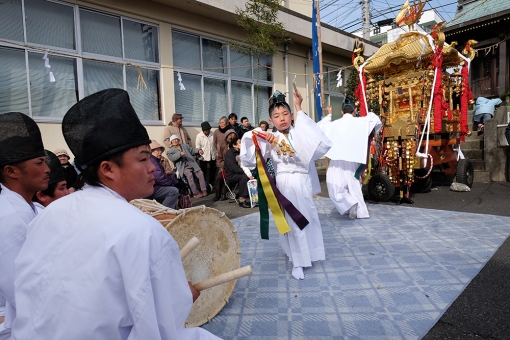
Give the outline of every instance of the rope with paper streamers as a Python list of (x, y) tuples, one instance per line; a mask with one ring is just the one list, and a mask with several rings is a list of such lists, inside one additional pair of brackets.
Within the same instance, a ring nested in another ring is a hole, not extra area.
[[(256, 67), (260, 67), (280, 73), (297, 76), (309, 76), (314, 78), (318, 75), (314, 73), (299, 73), (287, 71), (267, 65), (257, 64), (251, 65), (212, 67), (204, 68), (198, 67), (196, 68), (176, 66), (155, 66), (138, 64), (131, 62), (121, 62), (82, 56), (60, 51), (51, 51), (52, 55), (64, 56), (74, 58), (80, 58), (83, 60), (94, 61), (118, 65), (133, 66), (133, 67), (157, 70), (166, 69), (171, 69), (178, 72), (187, 71), (211, 71), (233, 69), (242, 69)], [(319, 73), (322, 75), (330, 74), (336, 74), (337, 78), (337, 87), (342, 86), (342, 76), (338, 74), (347, 69), (355, 69), (354, 65), (346, 65)], [(42, 48), (0, 39), (0, 42), (24, 48), (32, 52), (45, 52), (48, 50)], [(412, 43), (414, 39), (422, 39), (419, 37), (408, 41)], [(390, 52), (385, 54), (388, 55), (393, 54)], [(385, 53), (379, 56), (384, 57)]]
[[(231, 69), (251, 68), (252, 65), (208, 68), (185, 68), (173, 66), (160, 66), (156, 67), (145, 65), (137, 65), (130, 62), (119, 62), (80, 56), (73, 54), (60, 51), (50, 51), (54, 55), (65, 56), (74, 58), (78, 57), (84, 60), (103, 62), (119, 65), (138, 67), (138, 83), (137, 90), (142, 88), (147, 89), (147, 87), (141, 71), (141, 67), (151, 69), (171, 69), (179, 71), (177, 72), (188, 70), (196, 70), (200, 71), (204, 70), (209, 71)], [(44, 52), (46, 58), (49, 50), (1, 39), (0, 42), (2, 42), (12, 46), (18, 46), (34, 52)], [(266, 68), (280, 73), (298, 76), (310, 76), (314, 77), (314, 85), (317, 75), (314, 73), (298, 73), (290, 72), (265, 65), (255, 64), (253, 66)], [(354, 68), (354, 65), (349, 65), (319, 73), (322, 75), (332, 73), (337, 73), (337, 87), (342, 86), (342, 71), (347, 69)], [(488, 1), (488, 0), (481, 1), (481, 2), (462, 14), (452, 19), (449, 23), (462, 17)], [(505, 39), (491, 46), (474, 50), (477, 52), (483, 49), (487, 54), (492, 49), (496, 48), (499, 44), (508, 39)], [(185, 89), (181, 79), (179, 85), (181, 90)], [(52, 78), (52, 71), (47, 71), (50, 75), (50, 82)]]
[(503, 39), (497, 43), (494, 44), (487, 47), (475, 49), (474, 50), (477, 56), (479, 51), (484, 51), (485, 55), (487, 55), (492, 51), (490, 50), (495, 51), (495, 48), (498, 48), (500, 44), (508, 40), (508, 38), (504, 38), (506, 39)]

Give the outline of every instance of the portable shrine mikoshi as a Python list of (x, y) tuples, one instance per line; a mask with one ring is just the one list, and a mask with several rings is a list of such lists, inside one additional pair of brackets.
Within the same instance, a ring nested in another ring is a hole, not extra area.
[(176, 211), (165, 207), (154, 201), (142, 199), (132, 201), (130, 203), (159, 220), (173, 237), (179, 246), (183, 260), (183, 266), (188, 280), (192, 282), (197, 290), (201, 291), (201, 295), (195, 302), (185, 325), (187, 327), (196, 327), (208, 322), (224, 307), (233, 291), (238, 278), (251, 274), (251, 266), (240, 268), (241, 256), (240, 244), (236, 230), (224, 213), (212, 208), (201, 206)]
[(470, 62), (474, 57), (473, 40), (468, 41), (461, 54), (455, 47), (457, 42), (445, 43), (445, 35), (440, 31), (445, 23), (437, 24), (429, 35), (413, 30), (414, 23), (420, 19), (424, 1), (411, 5), (407, 1), (395, 21), (401, 26), (408, 25), (409, 29), (394, 41), (383, 45), (377, 52), (365, 61), (361, 55), (364, 45), (357, 40), (353, 53), (353, 63), (358, 72), (360, 81), (355, 94), (358, 99), (360, 115), (366, 115), (367, 111), (379, 112), (383, 127), (381, 134), (374, 139), (368, 185), (368, 190), (371, 198), (380, 201), (386, 201), (392, 198), (396, 189), (400, 191), (400, 202), (412, 203), (409, 196), (412, 184), (419, 191), (426, 191), (431, 185), (431, 172), (433, 168), (442, 172), (448, 178), (452, 179), (456, 175), (457, 182), (471, 186), (473, 181), (473, 167), (467, 159), (459, 159), (460, 142), (470, 135), (467, 119), (468, 105), (474, 103), (470, 87), (468, 83)]

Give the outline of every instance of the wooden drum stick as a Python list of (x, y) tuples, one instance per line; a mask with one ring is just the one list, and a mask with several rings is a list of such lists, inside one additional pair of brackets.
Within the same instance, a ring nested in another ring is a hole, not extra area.
[(194, 237), (180, 250), (181, 260), (183, 260), (199, 245), (200, 241), (198, 238)]
[(249, 264), (248, 266), (243, 267), (214, 277), (195, 284), (193, 285), (196, 290), (201, 291), (233, 280), (238, 279), (242, 277), (250, 275), (253, 273), (252, 268)]

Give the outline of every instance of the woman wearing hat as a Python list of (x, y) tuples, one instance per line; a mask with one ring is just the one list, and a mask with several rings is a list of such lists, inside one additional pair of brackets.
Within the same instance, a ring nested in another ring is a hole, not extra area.
[[(207, 183), (214, 183), (216, 175), (216, 149), (213, 140), (213, 136), (209, 122), (206, 121), (201, 124), (202, 132), (199, 133), (196, 138), (196, 147), (200, 149), (204, 152), (200, 158), (199, 156), (199, 163)], [(209, 167), (209, 173), (206, 172)]]
[[(167, 152), (168, 158), (175, 164), (178, 173), (177, 176), (185, 176), (191, 189), (193, 196), (198, 198), (207, 196), (207, 190), (203, 173), (195, 159), (194, 156), (198, 154), (203, 155), (203, 150), (197, 148), (193, 148), (186, 144), (181, 144), (180, 138), (176, 135), (172, 135), (169, 139), (171, 146)], [(199, 179), (200, 188), (197, 187), (194, 181), (193, 174)]]
[(78, 179), (78, 174), (76, 170), (73, 165), (69, 162), (70, 158), (68, 152), (64, 149), (58, 149), (53, 153), (57, 156), (64, 171), (65, 179), (67, 183), (67, 188), (70, 192), (74, 192), (75, 190), (79, 188)]
[(179, 193), (179, 189), (177, 187), (178, 180), (170, 175), (166, 174), (164, 166), (162, 164), (161, 160), (165, 158), (160, 155), (164, 149), (156, 140), (152, 140), (150, 146), (151, 150), (150, 161), (155, 166), (155, 170), (153, 174), (154, 178), (154, 190), (151, 196), (147, 198), (153, 199), (172, 209), (176, 208)]

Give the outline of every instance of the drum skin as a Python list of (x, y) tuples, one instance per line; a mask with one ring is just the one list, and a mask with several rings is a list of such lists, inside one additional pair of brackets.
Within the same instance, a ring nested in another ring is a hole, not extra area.
[[(203, 206), (199, 206), (177, 211), (165, 210), (165, 207), (154, 201), (139, 199), (130, 203), (159, 220), (175, 240), (181, 250), (193, 237), (198, 237), (200, 244), (183, 260), (183, 265), (187, 279), (194, 284), (240, 268), (241, 258), (240, 244), (236, 230), (224, 212)], [(237, 280), (234, 280), (202, 291), (199, 297), (195, 302), (185, 324), (186, 327), (196, 327), (205, 324), (218, 314), (227, 302), (235, 287)]]
[[(181, 248), (193, 237), (197, 237), (201, 243), (184, 259), (183, 264), (187, 279), (193, 283), (197, 283), (224, 273), (240, 268), (241, 256), (240, 244), (236, 230), (224, 213), (212, 208), (208, 208), (204, 206), (198, 206), (187, 209), (166, 225), (166, 228)], [(237, 279), (224, 284), (204, 290), (195, 302), (186, 322), (185, 327), (195, 327), (205, 324), (218, 314), (227, 302), (235, 287)]]

